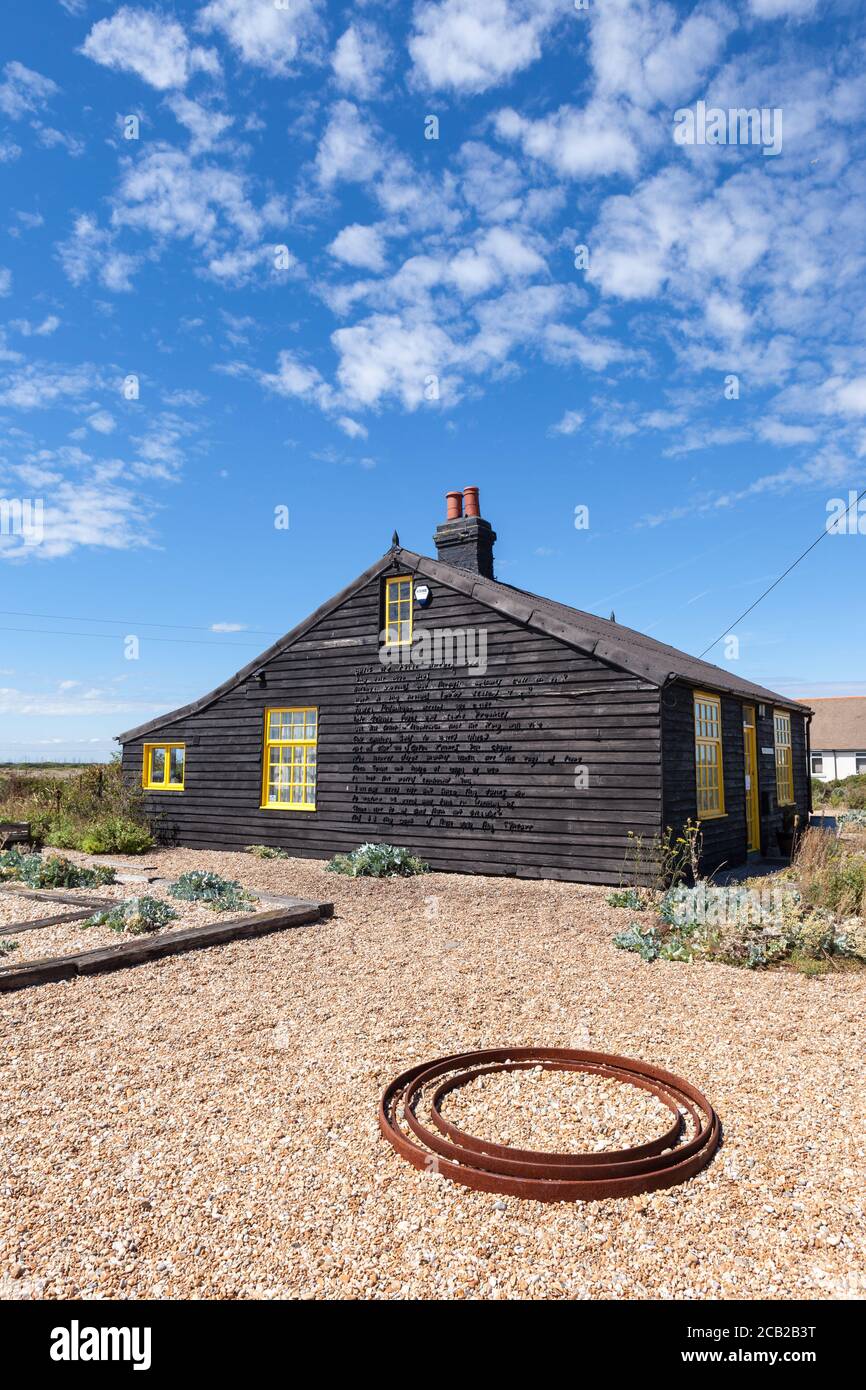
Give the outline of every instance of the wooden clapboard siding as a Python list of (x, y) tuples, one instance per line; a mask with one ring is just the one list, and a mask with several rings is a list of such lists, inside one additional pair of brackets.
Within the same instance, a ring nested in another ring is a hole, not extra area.
[[(745, 763), (742, 726), (744, 704), (751, 704), (756, 710), (759, 806), (761, 819), (761, 848), (766, 855), (776, 853), (776, 836), (782, 825), (782, 813), (776, 800), (773, 707), (768, 704), (762, 717), (759, 702), (721, 695), (725, 816), (702, 821), (705, 872), (710, 872), (724, 865), (738, 865), (748, 857), (745, 793)], [(679, 830), (687, 819), (697, 818), (697, 804), (694, 741), (694, 689), (681, 681), (668, 685), (662, 693), (663, 769), (663, 823)], [(808, 784), (805, 717), (791, 711), (795, 801), (802, 823), (808, 815)]]
[[(266, 660), (264, 687), (253, 675), (183, 717), (124, 744), (124, 768), (140, 782), (143, 743), (171, 740), (186, 743), (185, 791), (147, 794), (147, 804), (166, 840), (191, 847), (239, 849), (260, 842), (306, 857), (328, 857), (370, 839), (405, 845), (438, 869), (607, 883), (620, 880), (630, 830), (651, 840), (660, 828), (662, 801), (659, 691), (655, 685), (490, 608), (471, 596), (435, 580), (431, 607), (414, 612), (416, 627), (487, 630), (487, 671), (480, 677), (466, 668), (386, 671), (378, 661), (378, 634), (382, 625), (382, 578), (375, 577), (303, 632), (294, 644)], [(264, 709), (276, 705), (316, 705), (319, 711), (317, 807), (313, 813), (260, 808)], [(587, 788), (576, 790), (575, 775), (581, 767), (588, 773)]]

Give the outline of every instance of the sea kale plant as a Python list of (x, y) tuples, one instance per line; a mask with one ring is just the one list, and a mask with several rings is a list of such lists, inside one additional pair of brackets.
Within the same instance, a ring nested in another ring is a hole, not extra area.
[(257, 898), (242, 888), (239, 882), (225, 879), (216, 874), (206, 871), (194, 870), (182, 874), (168, 890), (169, 895), (179, 900), (201, 903), (215, 911), (220, 912), (250, 908), (258, 902)]
[(74, 864), (67, 858), (55, 855), (45, 856), (38, 853), (22, 853), (17, 847), (0, 853), (0, 879), (20, 882), (33, 889), (90, 887), (114, 883), (116, 878), (115, 870), (104, 865), (91, 868)]
[(365, 843), (349, 854), (337, 854), (325, 867), (330, 871), (354, 877), (368, 876), (377, 878), (399, 876), (410, 876), (429, 872), (429, 866), (415, 856), (407, 849), (384, 844)]
[(177, 919), (178, 913), (167, 903), (148, 895), (130, 897), (115, 905), (109, 910), (98, 912), (88, 919), (86, 925), (105, 925), (115, 932), (135, 935), (152, 933), (158, 931), (170, 921)]

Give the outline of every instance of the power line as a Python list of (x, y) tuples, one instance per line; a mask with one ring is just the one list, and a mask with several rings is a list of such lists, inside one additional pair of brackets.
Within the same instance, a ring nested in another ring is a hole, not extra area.
[[(702, 659), (717, 643), (725, 638), (737, 624), (756, 608), (761, 601), (780, 584), (783, 579), (816, 547), (828, 532), (826, 525), (820, 534), (764, 592), (742, 613), (700, 654), (698, 659)], [(842, 515), (846, 516), (866, 495), (866, 488), (858, 496), (852, 499)]]
[[(208, 627), (157, 622), (146, 622), (142, 620), (123, 620), (77, 615), (65, 615), (25, 612), (14, 610), (0, 610), (0, 616), (15, 616), (51, 620), (78, 621), (113, 624), (130, 627), (154, 627), (172, 630), (201, 631), (214, 631), (214, 627)], [(281, 635), (270, 630), (250, 629), (243, 628), (255, 635), (276, 636)]]
[[(125, 640), (120, 634), (112, 634), (77, 632), (66, 630), (58, 630), (5, 627), (0, 627), (0, 631), (33, 635), (48, 635), (118, 641)], [(187, 645), (203, 645), (222, 650), (227, 647), (259, 648), (259, 643), (223, 643), (191, 638), (171, 638), (148, 636), (145, 641)]]

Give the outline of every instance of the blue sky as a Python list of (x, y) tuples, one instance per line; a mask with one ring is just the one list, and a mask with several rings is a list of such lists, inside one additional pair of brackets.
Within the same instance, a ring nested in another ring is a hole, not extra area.
[[(7, 518), (0, 544), (0, 759), (109, 757), (114, 733), (209, 690), (385, 552), (395, 526), (404, 544), (429, 554), (446, 490), (479, 484), (483, 511), (496, 529), (499, 578), (619, 620), (693, 653), (730, 630), (740, 646), (731, 669), (790, 694), (866, 693), (862, 630), (864, 533), (833, 534), (738, 627), (730, 624), (824, 527), (831, 501), (865, 485), (866, 395), (864, 146), (866, 25), (855, 1), (761, 0), (689, 5), (620, 0), (428, 0), (341, 5), (317, 0), (220, 0), (119, 6), (100, 0), (9, 0), (0, 55), (0, 499), (43, 505), (40, 540)], [(674, 133), (701, 102), (726, 117), (708, 143), (681, 143)], [(746, 144), (726, 118), (732, 108), (764, 110), (769, 125)], [(289, 530), (274, 528), (274, 508), (289, 507)], [(575, 506), (589, 507), (589, 528), (574, 527)], [(138, 659), (125, 658), (127, 635), (139, 637)]]

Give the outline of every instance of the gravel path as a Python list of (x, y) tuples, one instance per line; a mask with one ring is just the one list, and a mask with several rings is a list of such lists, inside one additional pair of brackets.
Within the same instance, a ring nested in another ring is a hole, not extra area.
[[(866, 1292), (864, 1009), (866, 973), (805, 976), (663, 962), (650, 966), (611, 946), (610, 935), (631, 917), (604, 904), (604, 891), (574, 885), (440, 875), (386, 882), (342, 879), (313, 861), (261, 861), (242, 855), (169, 850), (147, 858), (172, 878), (191, 866), (214, 869), (253, 888), (335, 901), (334, 920), (131, 969), (0, 997), (4, 1082), (0, 1095), (0, 1297), (802, 1298), (862, 1297)], [(403, 1067), (450, 1051), (506, 1044), (588, 1047), (643, 1058), (688, 1078), (707, 1095), (722, 1117), (726, 1142), (708, 1169), (680, 1188), (624, 1201), (550, 1206), (472, 1193), (403, 1164), (377, 1132), (376, 1105), (383, 1086)]]

